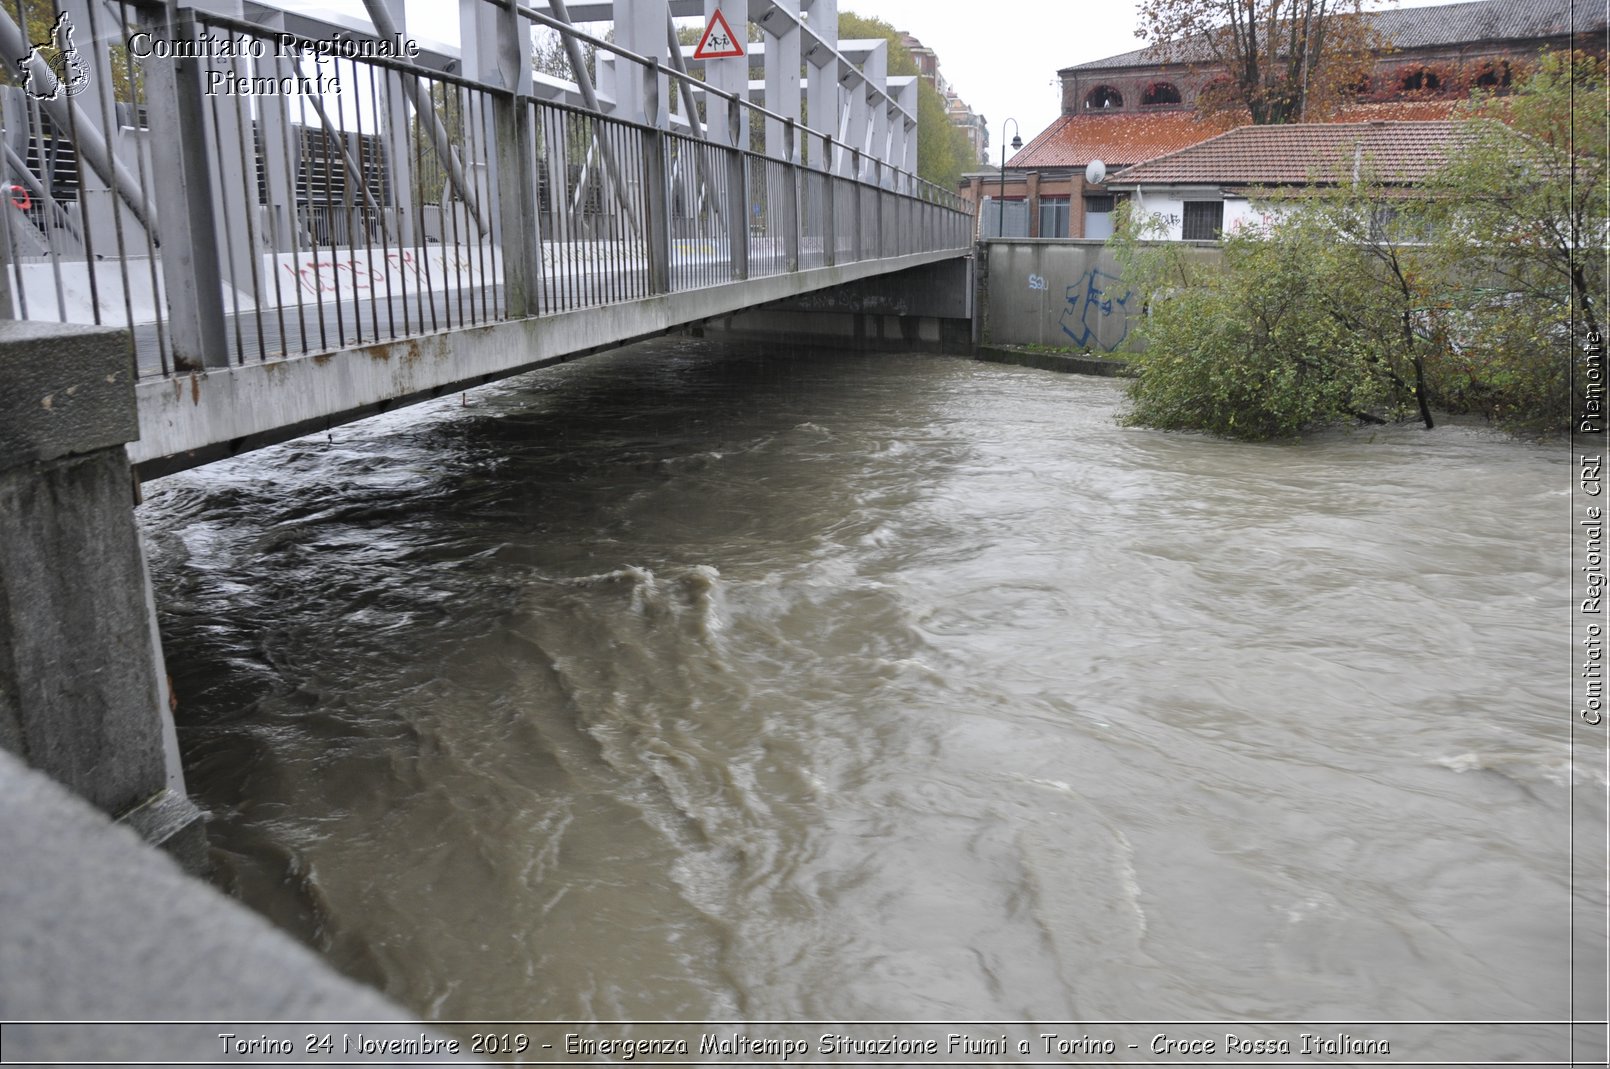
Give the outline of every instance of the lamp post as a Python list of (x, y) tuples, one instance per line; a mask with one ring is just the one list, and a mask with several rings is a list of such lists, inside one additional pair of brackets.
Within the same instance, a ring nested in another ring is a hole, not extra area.
[(1013, 127), (1014, 133), (1011, 143), (1011, 147), (1015, 152), (1022, 147), (1022, 141), (1018, 131), (1018, 124), (1015, 118), (1009, 118), (1002, 125), (1002, 136), (1000, 186), (1000, 192), (998, 208), (998, 238), (1004, 238), (1004, 208), (1006, 151), (1005, 130), (1007, 123)]

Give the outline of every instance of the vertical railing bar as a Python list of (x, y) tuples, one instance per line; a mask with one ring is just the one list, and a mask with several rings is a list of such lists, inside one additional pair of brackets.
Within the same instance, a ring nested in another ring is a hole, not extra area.
[[(279, 355), (285, 355), (289, 353), (285, 324), (285, 301), (280, 270), (278, 242), (274, 241), (271, 245), (274, 268), (270, 273), (273, 279), (276, 321), (279, 333)], [(257, 121), (257, 135), (254, 139), (254, 146), (262, 139), (260, 166), (264, 174), (265, 193), (268, 184), (267, 174), (270, 163), (270, 155), (263, 131), (260, 112)], [(288, 115), (284, 115), (279, 125), (289, 126)], [(279, 101), (271, 101), (268, 106), (283, 107)], [(291, 194), (293, 202), (291, 208), (294, 214), (294, 188)], [(294, 225), (286, 228), (294, 235)]]
[[(481, 297), (481, 320), (489, 322), (494, 319), (496, 305), (492, 282), (494, 275), (489, 269), (488, 254), (494, 247), (492, 243), (494, 236), (493, 228), (489, 226), (485, 232), (477, 231), (477, 262), (481, 268), (479, 292)], [(489, 102), (489, 94), (482, 92), (475, 95), (480, 115), (474, 127), (482, 141), (483, 173), (494, 176), (496, 163), (495, 151), (491, 143), (490, 118), (487, 113)], [(492, 200), (489, 180), (485, 201), (490, 216), (497, 213), (496, 202)], [(503, 228), (523, 225), (523, 220), (498, 219)], [(504, 286), (506, 309), (507, 291), (507, 266), (505, 263)], [(504, 314), (498, 314), (496, 318), (504, 318)]]
[[(483, 184), (476, 187), (476, 201), (484, 206), (489, 224), (495, 221), (496, 207), (490, 195), (491, 181), (490, 174), (491, 162), (481, 149), (478, 124), (474, 115), (479, 94), (476, 90), (465, 88), (460, 95), (462, 128), (471, 157), (478, 162)], [(465, 289), (460, 303), (461, 325), (478, 323), (477, 302), (476, 268), (479, 264), (478, 255), (481, 237), (480, 227), (465, 227), (465, 249), (458, 269), (462, 280), (467, 270), (469, 284)], [(464, 311), (466, 299), (469, 311)], [(485, 279), (483, 275), (480, 280), (484, 285)]]
[(332, 271), (333, 292), (335, 297), (335, 319), (338, 347), (345, 348), (345, 332), (344, 309), (342, 304), (339, 265), (336, 241), (335, 195), (330, 146), (332, 132), (328, 126), (321, 123), (320, 132), (323, 147), (325, 228), (328, 232)]
[[(598, 240), (600, 230), (605, 224), (601, 214), (590, 222), (587, 210), (587, 193), (584, 182), (591, 177), (589, 164), (597, 139), (604, 135), (597, 118), (589, 122), (590, 137), (586, 152), (579, 163), (578, 182), (578, 200), (574, 207), (576, 212), (578, 271), (578, 307), (585, 307), (597, 302), (599, 282), (591, 282), (592, 293), (589, 297), (589, 257), (593, 268), (598, 267), (603, 249)], [(600, 209), (604, 202), (600, 199)]]
[[(223, 217), (217, 220), (217, 228), (222, 231), (225, 243), (225, 260), (230, 266), (229, 286), (235, 338), (235, 363), (244, 363), (245, 357), (244, 342), (241, 326), (240, 293), (233, 276), (234, 260), (233, 228), (227, 225), (228, 206), (228, 190), (219, 182), (219, 204)], [(208, 94), (215, 157), (221, 158), (224, 151), (216, 95)], [(212, 196), (214, 191), (210, 188), (195, 192), (196, 196)], [(203, 281), (198, 279), (196, 284), (201, 285)]]
[(71, 145), (77, 180), (79, 234), (85, 255), (84, 265), (90, 292), (92, 322), (98, 325), (102, 323), (99, 295), (98, 273), (96, 269), (97, 259), (94, 253), (94, 246), (85, 179), (86, 174), (92, 173), (86, 166), (79, 145), (79, 137), (77, 131), (77, 107), (69, 107), (67, 111), (68, 125), (67, 133)]
[[(444, 293), (444, 315), (447, 330), (453, 328), (453, 306), (456, 298), (459, 323), (463, 324), (463, 286), (462, 271), (463, 257), (459, 221), (459, 212), (456, 207), (450, 214), (453, 246), (452, 288)], [(463, 94), (468, 91), (448, 83), (448, 89), (444, 93), (444, 103), (447, 107), (447, 119), (454, 119), (453, 107), (456, 102), (458, 129), (462, 130), (464, 119)], [(444, 228), (444, 287), (447, 283), (447, 268), (445, 260), (446, 242), (446, 233)]]
[[(550, 140), (542, 106), (535, 99), (527, 101), (527, 110), (532, 127), (533, 151), (533, 163), (536, 168), (537, 256), (540, 267), (538, 291), (539, 295), (539, 314), (553, 310), (552, 273), (548, 255), (548, 243), (543, 233), (543, 214), (552, 215), (553, 189)], [(545, 214), (543, 206), (544, 177), (545, 173), (549, 210)]]
[[(618, 150), (617, 158), (625, 157), (627, 164), (622, 170), (614, 202), (616, 208), (605, 217), (605, 237), (601, 249), (610, 268), (604, 272), (611, 283), (605, 294), (605, 303), (611, 303), (621, 298), (631, 285), (631, 280), (625, 277), (624, 251), (619, 243), (618, 227), (623, 213), (636, 209), (630, 202), (630, 191), (626, 184), (625, 174), (640, 173), (637, 162), (631, 159), (629, 149), (620, 137), (614, 124), (606, 121), (601, 126), (601, 145), (607, 144), (612, 152)], [(600, 209), (607, 202), (600, 191)]]
[[(466, 104), (471, 116), (472, 143), (481, 162), (481, 173), (485, 176), (484, 189), (478, 191), (478, 196), (486, 206), (489, 222), (494, 221), (497, 212), (496, 203), (491, 196), (495, 175), (495, 156), (487, 135), (485, 108), (485, 94), (477, 91), (467, 95)], [(481, 283), (470, 288), (470, 321), (475, 322), (485, 319), (487, 314), (486, 298), (490, 279), (483, 271), (479, 277)], [(478, 227), (471, 236), (474, 243), (470, 278), (474, 282), (477, 269), (481, 268), (484, 244), (495, 233), (490, 225), (484, 233)], [(479, 313), (476, 306), (478, 295), (481, 301)]]
[(548, 266), (549, 312), (558, 312), (564, 309), (564, 289), (567, 277), (565, 269), (562, 203), (568, 192), (564, 172), (566, 165), (561, 132), (555, 130), (555, 114), (551, 108), (538, 104), (547, 163), (549, 236), (544, 246), (544, 263)]
[[(641, 189), (641, 157), (634, 159), (631, 147), (620, 128), (610, 121), (603, 124), (604, 140), (617, 157), (627, 160), (627, 166), (621, 169), (621, 177), (617, 184), (619, 188), (614, 202), (616, 209), (608, 214), (607, 238), (604, 247), (610, 268), (607, 273), (613, 283), (606, 298), (608, 302), (618, 301), (633, 294), (634, 281), (630, 276), (627, 257), (631, 247), (621, 239), (623, 217), (628, 212), (636, 212), (637, 208), (626, 180), (625, 175), (637, 175)], [(604, 201), (601, 193), (601, 208)]]
[[(657, 229), (664, 225), (665, 219), (650, 220), (652, 190), (660, 174), (652, 169), (649, 139), (652, 135), (645, 130), (629, 127), (622, 127), (620, 137), (636, 147), (636, 173), (643, 177), (631, 209), (634, 216)], [(653, 280), (656, 273), (655, 256), (657, 250), (648, 225), (644, 225), (641, 238), (643, 273), (636, 278), (637, 290), (627, 296), (642, 297), (654, 292)]]
[(519, 114), (527, 129), (527, 137), (530, 147), (529, 161), (533, 171), (531, 180), (534, 184), (532, 191), (535, 215), (532, 238), (535, 242), (533, 253), (537, 274), (533, 287), (531, 305), (528, 314), (538, 316), (543, 315), (547, 305), (546, 297), (549, 272), (545, 251), (543, 232), (542, 187), (543, 163), (546, 144), (539, 109), (533, 99), (521, 97)]
[[(0, 218), (3, 218), (4, 238), (6, 245), (8, 267), (13, 277), (12, 292), (16, 294), (17, 318), (27, 319), (27, 301), (19, 259), (20, 251), (15, 241), (11, 212), (0, 204)], [(0, 308), (0, 318), (10, 318), (13, 311), (8, 302), (6, 307)]]
[[(368, 302), (371, 320), (372, 342), (382, 340), (378, 322), (378, 300), (374, 284), (373, 232), (375, 225), (384, 225), (381, 208), (369, 184), (369, 175), (365, 165), (369, 155), (363, 128), (360, 100), (355, 106), (354, 123), (358, 129), (353, 134), (357, 149), (351, 156), (356, 173), (350, 177), (357, 186), (356, 195), (352, 198), (361, 223), (364, 242), (365, 262), (368, 268)], [(349, 62), (353, 85), (360, 85), (358, 75), (360, 68), (354, 57)], [(354, 270), (355, 297), (357, 278)], [(379, 136), (378, 120), (375, 135)], [(370, 212), (374, 212), (374, 220), (370, 219)], [(359, 322), (361, 332), (361, 310)]]
[(608, 295), (609, 301), (613, 302), (634, 295), (635, 281), (632, 270), (628, 265), (635, 262), (632, 245), (622, 239), (623, 221), (627, 212), (637, 213), (638, 209), (626, 176), (637, 175), (640, 190), (642, 179), (642, 157), (633, 152), (633, 145), (620, 128), (610, 121), (604, 125), (605, 141), (618, 158), (624, 158), (627, 164), (621, 171), (620, 185), (615, 201), (616, 209), (609, 214), (608, 238), (605, 246), (611, 267), (609, 274), (614, 283)]
[[(481, 163), (481, 174), (486, 177), (485, 188), (477, 190), (477, 199), (486, 209), (490, 222), (503, 223), (507, 221), (497, 219), (497, 204), (491, 195), (492, 175), (495, 164), (488, 147), (484, 146), (485, 136), (483, 125), (485, 118), (483, 94), (475, 90), (467, 90), (464, 97), (468, 118), (467, 127), (471, 152)], [(469, 322), (477, 323), (487, 319), (486, 295), (490, 280), (484, 269), (483, 248), (483, 235), (478, 227), (468, 238), (474, 245), (468, 251), (470, 257)], [(474, 284), (477, 278), (476, 270), (480, 271), (478, 285)], [(476, 304), (480, 297), (479, 312)], [(493, 230), (489, 225), (487, 234)], [(478, 109), (481, 116), (475, 117)]]
[[(111, 199), (115, 240), (118, 255), (119, 273), (124, 297), (125, 323), (132, 338), (134, 323), (127, 246), (123, 226), (123, 199), (114, 190)], [(117, 127), (108, 111), (115, 111), (115, 106), (109, 109), (108, 94), (96, 91), (95, 96), (100, 106), (102, 125), (108, 147), (108, 155), (115, 159), (115, 148)], [(99, 40), (98, 25), (99, 4), (91, 4), (88, 9), (90, 26), (89, 31), (92, 40)], [(9, 315), (9, 309), (5, 309), (4, 314)]]
[[(411, 137), (414, 153), (414, 179), (420, 186), (414, 199), (418, 222), (417, 232), (420, 243), (420, 258), (424, 276), (424, 286), (416, 291), (419, 298), (419, 312), (422, 331), (424, 327), (426, 299), (429, 303), (431, 328), (433, 332), (439, 329), (435, 297), (430, 266), (430, 251), (424, 211), (424, 179), (422, 141), (424, 119), (416, 112), (415, 129)], [(436, 122), (434, 85), (426, 85), (422, 82), (421, 100), (429, 100), (432, 110), (431, 121)], [(440, 204), (437, 215), (440, 221)]]
[(397, 339), (394, 299), (389, 251), (391, 244), (389, 213), (385, 204), (385, 185), (369, 189), (369, 175), (372, 167), (378, 177), (387, 156), (385, 133), (387, 126), (380, 111), (376, 74), (384, 75), (384, 68), (365, 67), (369, 85), (370, 109), (375, 129), (371, 139), (363, 140), (360, 134), (359, 170), (375, 217), (372, 226), (366, 229), (368, 262), (370, 270), (372, 319), (377, 340), (381, 337), (378, 322), (378, 298), (373, 285), (375, 266), (373, 246), (374, 230), (378, 229), (381, 243), (388, 325), (387, 338)]
[(399, 147), (391, 145), (388, 136), (392, 129), (392, 101), (391, 88), (395, 73), (383, 68), (370, 74), (371, 107), (376, 127), (377, 150), (385, 167), (383, 194), (389, 191), (391, 204), (382, 203), (379, 210), (385, 222), (382, 229), (387, 299), (388, 327), (392, 340), (397, 339), (397, 289), (401, 289), (404, 320), (403, 336), (410, 334), (407, 316), (406, 276), (399, 277), (394, 287), (392, 251), (394, 236), (397, 252), (396, 271), (402, 272), (402, 229), (400, 222), (392, 220), (397, 198), (395, 157)]
[(41, 183), (47, 210), (42, 214), (47, 222), (44, 232), (49, 253), (55, 287), (58, 321), (67, 322), (65, 291), (61, 268), (62, 256), (55, 237), (56, 228), (48, 223), (59, 212), (65, 215), (65, 211), (58, 206), (54, 194), (54, 160), (47, 159), (42, 110), (37, 99), (29, 96), (29, 106), (31, 113), (30, 126), (38, 146), (37, 158), (39, 162)]
[[(584, 267), (582, 242), (585, 219), (585, 190), (579, 187), (586, 174), (584, 162), (578, 172), (578, 201), (566, 201), (570, 216), (569, 227), (571, 234), (569, 249), (572, 262), (571, 307), (581, 307), (585, 301), (583, 289)], [(567, 137), (566, 154), (566, 198), (570, 197), (569, 179), (570, 151)], [(593, 130), (596, 121), (590, 118), (585, 123), (589, 141), (595, 134)]]
[(559, 128), (551, 136), (550, 146), (558, 148), (558, 160), (549, 162), (555, 186), (550, 195), (550, 209), (554, 213), (555, 227), (554, 261), (560, 272), (557, 288), (556, 311), (567, 310), (570, 306), (573, 265), (571, 261), (571, 225), (569, 171), (570, 164), (569, 145), (571, 115), (549, 106), (546, 111)]
[[(316, 98), (321, 111), (321, 120), (338, 147), (341, 157), (340, 215), (344, 223), (346, 264), (351, 288), (352, 308), (354, 315), (354, 331), (353, 344), (362, 344), (365, 339), (362, 327), (363, 300), (355, 267), (358, 245), (356, 229), (361, 178), (349, 162), (352, 156), (351, 147), (348, 142), (348, 131), (340, 128), (332, 129), (333, 123), (323, 108), (322, 98)], [(339, 59), (334, 65), (339, 73)], [(342, 343), (343, 347), (347, 344), (343, 336)]]
[[(303, 184), (301, 180), (304, 154), (301, 134), (297, 132), (295, 143), (297, 164), (294, 171), (291, 164), (293, 128), (300, 132), (304, 127), (293, 123), (289, 108), (285, 107), (280, 125), (281, 153), (290, 201), (288, 205), (291, 263), (294, 270), (298, 333), (300, 341), (300, 352), (309, 352), (307, 315), (303, 294), (305, 282), (300, 264), (302, 249), (302, 220), (299, 208), (299, 197)], [(274, 68), (276, 77), (284, 77), (286, 58), (276, 54)], [(314, 297), (320, 298), (317, 279), (317, 253), (313, 257)]]
[(570, 306), (573, 269), (571, 246), (571, 209), (569, 180), (570, 158), (569, 145), (571, 116), (567, 113), (548, 106), (546, 111), (557, 124), (557, 132), (552, 135), (551, 145), (558, 148), (559, 156), (557, 162), (550, 162), (550, 172), (557, 172), (554, 179), (557, 187), (550, 193), (550, 206), (555, 216), (555, 261), (561, 273), (558, 281), (556, 310), (568, 310)]
[(258, 242), (256, 217), (259, 206), (255, 137), (250, 159), (246, 150), (247, 134), (255, 130), (255, 123), (246, 123), (240, 96), (234, 95), (238, 135), (237, 139), (242, 170), (242, 204), (245, 216), (247, 248), (252, 280), (252, 294), (259, 360), (267, 358), (267, 348), (263, 330), (263, 314), (261, 305), (264, 295), (260, 274), (260, 251)]

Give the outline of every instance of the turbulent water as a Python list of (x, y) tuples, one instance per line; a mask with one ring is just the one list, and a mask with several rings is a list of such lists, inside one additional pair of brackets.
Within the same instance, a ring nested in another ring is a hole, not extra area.
[[(945, 358), (744, 351), (691, 340), (621, 351), (157, 482), (143, 508), (191, 790), (209, 811), (219, 879), (241, 898), (415, 1011), (439, 1019), (1208, 1020), (1564, 1018), (1570, 944), (1569, 451), (1462, 427), (1339, 432), (1303, 444), (1249, 445), (1118, 427), (1112, 382)], [(1584, 809), (1576, 834), (1604, 836)]]

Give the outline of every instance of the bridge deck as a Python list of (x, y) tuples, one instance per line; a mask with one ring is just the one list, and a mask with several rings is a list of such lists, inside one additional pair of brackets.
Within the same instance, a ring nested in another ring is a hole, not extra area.
[[(441, 395), (704, 320), (733, 314), (756, 306), (930, 264), (967, 260), (968, 249), (954, 249), (858, 262), (573, 309), (540, 316), (479, 322), (395, 339), (375, 339), (371, 332), (341, 348), (139, 380), (137, 387), (142, 438), (130, 446), (130, 455), (145, 476), (159, 475), (304, 434), (400, 405)], [(954, 287), (956, 317), (966, 314), (966, 281)], [(371, 309), (348, 308), (353, 328), (360, 313), (370, 325)], [(488, 307), (502, 295), (488, 288)], [(899, 304), (890, 301), (883, 310), (898, 314)]]

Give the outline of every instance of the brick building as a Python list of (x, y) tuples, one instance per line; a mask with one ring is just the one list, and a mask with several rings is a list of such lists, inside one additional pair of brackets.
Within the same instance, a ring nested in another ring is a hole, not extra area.
[[(1060, 69), (1062, 115), (1007, 162), (1002, 206), (1002, 171), (980, 171), (965, 177), (961, 192), (975, 203), (980, 235), (998, 234), (1003, 223), (1008, 236), (1098, 238), (1109, 235), (1114, 192), (1085, 181), (1085, 168), (1094, 160), (1102, 160), (1107, 175), (1179, 150), (1224, 132), (1228, 126), (1205, 119), (1194, 108), (1201, 87), (1224, 72), (1205, 63), (1164, 59), (1156, 48), (1146, 48)], [(1606, 24), (1605, 0), (1468, 0), (1460, 3), (1382, 11), (1367, 16), (1389, 48), (1379, 56), (1368, 84), (1360, 86), (1357, 100), (1332, 118), (1339, 123), (1446, 120), (1473, 88), (1504, 89), (1517, 71), (1544, 50), (1579, 46), (1604, 51)]]

